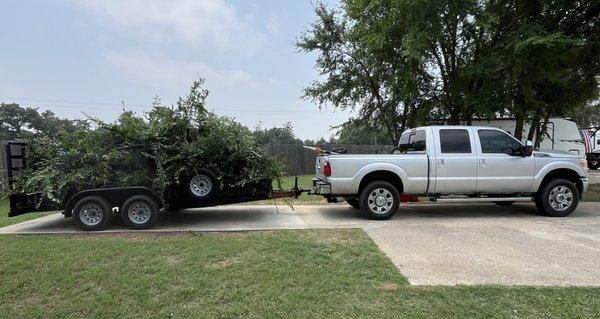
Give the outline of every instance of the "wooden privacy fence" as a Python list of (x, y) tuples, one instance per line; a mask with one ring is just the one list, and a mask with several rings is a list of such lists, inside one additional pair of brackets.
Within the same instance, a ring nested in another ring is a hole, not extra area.
[[(287, 165), (287, 173), (290, 175), (313, 174), (315, 173), (315, 168), (316, 154), (311, 150), (303, 148), (301, 145), (293, 144), (271, 144), (266, 146), (266, 149), (269, 155), (281, 157)], [(395, 147), (392, 145), (330, 145), (325, 148), (331, 150), (334, 148), (345, 148), (348, 154), (365, 154), (388, 153)]]

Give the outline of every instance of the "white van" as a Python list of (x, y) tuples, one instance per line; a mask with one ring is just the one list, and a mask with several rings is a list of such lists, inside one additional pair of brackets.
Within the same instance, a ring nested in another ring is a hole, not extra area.
[(585, 128), (580, 131), (582, 138), (583, 138), (586, 150), (586, 155), (588, 166), (591, 170), (597, 170), (600, 166), (600, 127), (593, 127), (589, 128)]
[[(583, 139), (575, 122), (564, 118), (550, 118), (548, 122), (547, 131), (540, 144), (540, 150), (556, 150), (568, 152), (577, 155), (582, 159), (586, 159), (586, 151)], [(471, 125), (486, 125), (499, 128), (514, 136), (515, 132), (516, 120), (513, 118), (507, 118), (505, 119), (474, 119)], [(522, 139), (522, 143), (526, 142), (528, 133), (531, 125), (526, 122), (523, 127)], [(533, 140), (536, 140), (535, 134)]]

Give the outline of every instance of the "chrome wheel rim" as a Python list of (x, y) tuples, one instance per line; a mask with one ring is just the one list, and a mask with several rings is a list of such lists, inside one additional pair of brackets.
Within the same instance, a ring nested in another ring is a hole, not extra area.
[(573, 200), (573, 193), (568, 187), (564, 186), (557, 186), (552, 189), (549, 195), (549, 202), (552, 208), (558, 211), (563, 211), (567, 209), (572, 206)]
[(386, 189), (382, 188), (377, 188), (370, 193), (368, 199), (368, 206), (371, 211), (376, 214), (385, 214), (391, 211), (394, 201), (392, 193)]
[(88, 203), (83, 206), (80, 211), (79, 217), (82, 223), (88, 226), (96, 226), (102, 221), (103, 217), (103, 211), (101, 206), (97, 204), (93, 203)]
[(213, 185), (212, 184), (211, 180), (208, 176), (201, 174), (193, 177), (190, 182), (190, 189), (193, 195), (197, 196), (198, 197), (203, 197), (208, 195), (212, 190)]
[(130, 221), (136, 224), (142, 224), (146, 222), (150, 219), (152, 212), (151, 207), (147, 203), (143, 202), (134, 202), (129, 208), (127, 213)]

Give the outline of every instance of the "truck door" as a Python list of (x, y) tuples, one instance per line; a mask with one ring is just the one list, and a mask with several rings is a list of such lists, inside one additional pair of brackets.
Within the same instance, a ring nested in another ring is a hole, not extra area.
[(435, 169), (435, 178), (436, 180), (434, 193), (474, 193), (476, 188), (477, 178), (477, 160), (474, 146), (474, 140), (468, 129), (449, 128), (447, 129), (440, 129), (436, 133), (434, 129), (434, 136), (436, 141), (436, 145), (440, 146), (436, 148)]
[(522, 192), (528, 192), (533, 182), (534, 166), (535, 157), (531, 156), (523, 157), (523, 145), (510, 135), (502, 131), (493, 129), (477, 129), (478, 167), (478, 179), (476, 192), (480, 193), (495, 194), (506, 194)]

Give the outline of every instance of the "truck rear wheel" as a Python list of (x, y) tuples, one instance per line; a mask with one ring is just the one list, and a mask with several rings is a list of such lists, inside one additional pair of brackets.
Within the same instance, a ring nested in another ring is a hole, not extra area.
[(87, 196), (78, 201), (73, 208), (73, 219), (75, 223), (80, 229), (88, 231), (97, 231), (105, 229), (107, 227), (110, 220), (112, 211), (109, 203), (103, 198), (96, 196)]
[(570, 181), (563, 179), (555, 179), (542, 186), (535, 197), (535, 202), (539, 211), (549, 216), (556, 217), (565, 217), (569, 215), (577, 208), (579, 200), (579, 193), (576, 186)]
[(382, 220), (391, 218), (397, 211), (399, 204), (399, 194), (397, 189), (390, 183), (383, 181), (375, 181), (367, 185), (362, 191), (360, 195), (360, 206), (364, 214), (371, 219)]
[(153, 226), (159, 213), (159, 209), (157, 204), (154, 200), (147, 196), (141, 195), (137, 195), (130, 198), (124, 203), (123, 208), (120, 214), (123, 221), (128, 227), (135, 229), (147, 229)]

